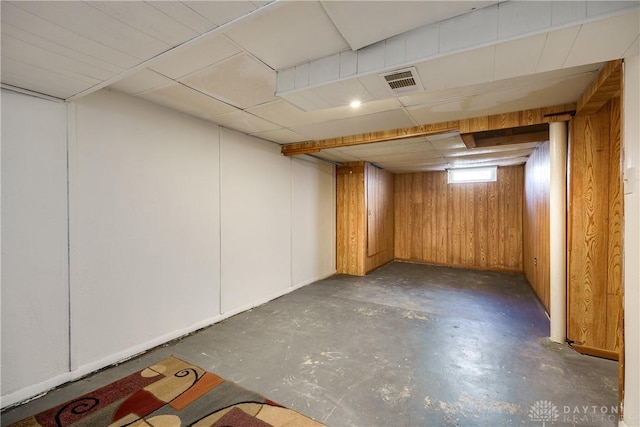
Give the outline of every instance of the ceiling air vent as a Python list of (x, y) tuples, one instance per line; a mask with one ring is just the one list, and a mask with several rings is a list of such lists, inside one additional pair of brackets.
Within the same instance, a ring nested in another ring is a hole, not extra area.
[(424, 90), (415, 67), (402, 69), (380, 75), (395, 95), (402, 95), (410, 93), (422, 91)]

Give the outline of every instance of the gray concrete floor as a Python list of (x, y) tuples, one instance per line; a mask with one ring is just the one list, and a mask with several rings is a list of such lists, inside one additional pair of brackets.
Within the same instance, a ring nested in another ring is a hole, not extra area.
[[(332, 426), (543, 426), (595, 426), (617, 426), (611, 407), (617, 407), (617, 362), (577, 354), (567, 346), (555, 344), (547, 339), (549, 326), (545, 311), (522, 276), (394, 262), (362, 278), (338, 275), (318, 282), (126, 362), (50, 392), (43, 397), (2, 413), (2, 426), (102, 386), (172, 354)], [(556, 409), (548, 417), (531, 411), (544, 402)]]

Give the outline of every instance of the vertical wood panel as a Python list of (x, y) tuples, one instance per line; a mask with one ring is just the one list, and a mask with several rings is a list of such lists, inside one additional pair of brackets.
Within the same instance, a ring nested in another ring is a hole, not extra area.
[[(504, 168), (499, 168), (498, 183), (458, 184), (447, 184), (446, 172), (431, 172), (396, 175), (395, 201), (396, 221), (396, 259), (473, 268), (522, 272), (522, 206), (524, 178), (524, 168), (520, 166)], [(421, 215), (415, 215), (416, 205), (420, 206)], [(399, 241), (405, 237), (411, 240), (410, 244)]]
[(609, 143), (610, 103), (594, 115), (576, 116), (572, 122), (570, 190), (570, 235), (568, 269), (568, 338), (588, 347), (606, 349), (607, 319), (608, 241), (610, 150)]
[(360, 166), (337, 168), (336, 185), (336, 271), (341, 274), (363, 275), (365, 267), (364, 262), (366, 248), (365, 243), (365, 230), (366, 226), (365, 207), (364, 167)]
[(437, 211), (436, 216), (431, 218), (436, 218), (436, 239), (437, 254), (435, 258), (427, 258), (435, 260), (434, 262), (442, 264), (449, 262), (448, 253), (448, 216), (449, 210), (447, 184), (447, 173), (433, 173), (431, 174), (434, 178), (434, 192), (436, 193), (437, 207)]
[(606, 349), (618, 352), (620, 350), (619, 331), (620, 326), (619, 321), (622, 309), (622, 224), (623, 210), (621, 150), (621, 98), (613, 98), (610, 103), (610, 136), (609, 192), (608, 255), (607, 308)]
[(549, 157), (549, 143), (545, 142), (537, 147), (527, 163), (525, 169), (525, 190), (523, 206), (523, 264), (525, 276), (548, 312), (549, 308), (550, 288), (549, 225), (550, 170)]
[(375, 249), (365, 260), (365, 273), (370, 271), (394, 259), (394, 179), (393, 174), (367, 163), (367, 186), (374, 187), (371, 199), (367, 200), (367, 209), (371, 210), (374, 214), (375, 220), (374, 230), (369, 235), (370, 238), (375, 239)]

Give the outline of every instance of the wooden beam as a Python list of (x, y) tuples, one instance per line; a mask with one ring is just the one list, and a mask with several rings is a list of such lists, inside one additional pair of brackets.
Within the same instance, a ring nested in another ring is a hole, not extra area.
[(327, 149), (398, 140), (438, 134), (454, 131), (459, 131), (461, 135), (484, 131), (513, 128), (552, 122), (559, 116), (566, 117), (569, 112), (573, 113), (576, 108), (575, 104), (563, 104), (556, 106), (525, 110), (502, 114), (465, 119), (391, 130), (367, 133), (329, 139), (296, 143), (284, 145), (281, 150), (282, 154), (286, 156), (314, 153)]
[(576, 108), (574, 104), (565, 104), (556, 106), (525, 110), (520, 111), (473, 118), (460, 120), (460, 126), (459, 130), (461, 134), (520, 127), (548, 123), (550, 117), (560, 113), (564, 114), (575, 111)]
[(450, 121), (433, 124), (383, 131), (360, 134), (324, 140), (312, 141), (283, 145), (281, 152), (286, 156), (305, 154), (302, 150), (311, 149), (317, 149), (317, 152), (323, 149), (337, 148), (358, 145), (412, 138), (444, 133), (457, 130), (459, 125), (457, 121)]
[(467, 148), (475, 148), (476, 146), (476, 142), (473, 134), (471, 133), (467, 133), (465, 134), (461, 134), (460, 136)]
[(606, 63), (597, 77), (582, 94), (578, 100), (576, 112), (579, 115), (586, 115), (595, 113), (612, 98), (620, 95), (622, 83), (622, 60), (614, 60)]
[(485, 138), (476, 138), (476, 146), (481, 148), (496, 146), (515, 144), (534, 142), (540, 142), (548, 140), (549, 136), (549, 131), (540, 131), (538, 132), (526, 133), (507, 135)]

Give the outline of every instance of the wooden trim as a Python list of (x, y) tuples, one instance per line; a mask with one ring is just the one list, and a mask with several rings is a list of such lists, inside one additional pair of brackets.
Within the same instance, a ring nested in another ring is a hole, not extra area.
[(561, 105), (488, 116), (483, 116), (455, 121), (450, 121), (412, 127), (353, 135), (329, 139), (296, 143), (283, 145), (281, 151), (283, 155), (288, 156), (321, 152), (320, 150), (406, 139), (439, 134), (454, 131), (459, 131), (461, 136), (472, 133), (493, 130), (513, 128), (547, 123), (560, 120), (565, 121), (569, 120), (572, 116), (568, 113), (576, 110), (576, 104), (563, 104)]
[(565, 104), (554, 106), (493, 115), (459, 120), (460, 126), (459, 130), (461, 134), (493, 130), (513, 128), (548, 123), (550, 117), (559, 114), (565, 114), (575, 110), (575, 104)]
[(576, 113), (580, 115), (586, 115), (595, 113), (612, 98), (620, 95), (622, 86), (622, 60), (615, 60), (605, 64), (597, 77), (582, 94), (577, 103)]
[(476, 142), (473, 134), (471, 133), (464, 133), (466, 134), (461, 134), (460, 136), (464, 143), (467, 148), (475, 148), (476, 146)]
[(619, 357), (619, 353), (614, 351), (606, 350), (598, 348), (583, 345), (575, 344), (570, 344), (572, 348), (582, 354), (618, 361)]
[(302, 150), (313, 149), (319, 151), (323, 149), (327, 149), (389, 141), (405, 139), (438, 134), (454, 131), (458, 129), (458, 121), (451, 121), (412, 127), (367, 133), (329, 139), (297, 143), (284, 145), (281, 151), (283, 155), (288, 156), (300, 154), (304, 154)]
[(535, 142), (543, 142), (548, 140), (549, 136), (549, 131), (541, 131), (539, 132), (530, 133), (507, 135), (489, 138), (476, 139), (476, 147), (489, 147), (505, 145)]

